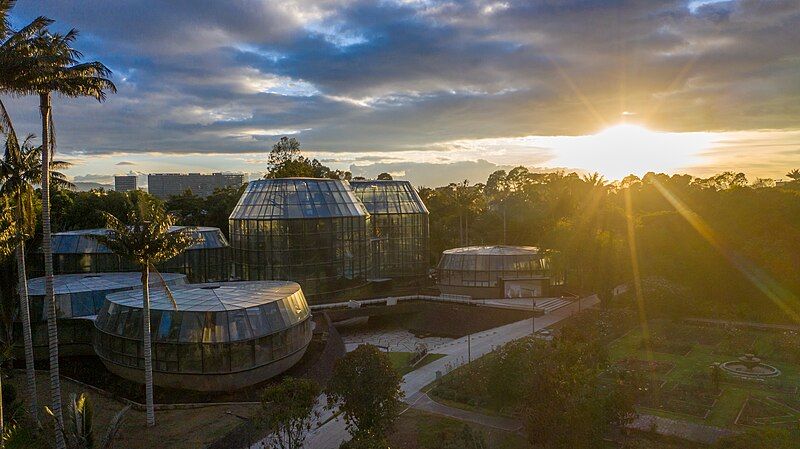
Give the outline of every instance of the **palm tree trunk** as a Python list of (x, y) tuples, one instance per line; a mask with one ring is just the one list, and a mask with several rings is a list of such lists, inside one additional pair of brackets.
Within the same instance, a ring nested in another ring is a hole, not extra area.
[(149, 293), (149, 265), (145, 265), (141, 275), (143, 298), (143, 312), (142, 316), (143, 334), (143, 349), (146, 395), (146, 419), (148, 428), (155, 426), (153, 389), (153, 382), (151, 348), (150, 308)]
[(38, 420), (38, 406), (33, 347), (27, 284), (25, 254), (25, 246), (24, 241), (21, 241), (16, 250), (17, 254), (18, 286), (18, 291), (20, 303), (20, 318), (22, 322), (24, 350), (26, 369), (27, 388), (26, 395), (28, 412), (35, 422)]
[(459, 246), (464, 246), (464, 240), (463, 221), (463, 217), (461, 211), (459, 211)]
[(65, 449), (65, 442), (62, 430), (64, 426), (61, 403), (61, 390), (59, 374), (58, 338), (57, 327), (57, 312), (54, 293), (54, 287), (51, 234), (49, 189), (50, 173), (49, 166), (52, 147), (50, 131), (51, 121), (51, 96), (49, 92), (40, 94), (40, 110), (42, 121), (42, 228), (42, 249), (44, 254), (45, 276), (45, 304), (47, 311), (48, 345), (49, 349), (50, 375), (51, 410), (56, 420), (56, 429), (55, 433), (56, 449)]

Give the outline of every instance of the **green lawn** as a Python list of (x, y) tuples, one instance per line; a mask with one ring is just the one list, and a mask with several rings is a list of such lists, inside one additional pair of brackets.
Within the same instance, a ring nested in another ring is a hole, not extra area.
[[(409, 409), (395, 422), (394, 431), (389, 438), (390, 447), (400, 449), (421, 449), (464, 448), (468, 446), (458, 443), (457, 437), (464, 433), (464, 427), (468, 426), (477, 435), (481, 435), (484, 443), (481, 447), (496, 449), (533, 449), (533, 446), (528, 443), (524, 435), (510, 433), (474, 424), (469, 424), (449, 418), (413, 409)], [(597, 449), (643, 448), (652, 449), (702, 449), (707, 447), (682, 440), (635, 432), (626, 436), (619, 436), (623, 441), (619, 443), (607, 442)]]
[[(652, 374), (655, 381), (663, 381), (668, 395), (672, 388), (679, 389), (706, 381), (710, 384), (710, 366), (714, 363), (720, 363), (736, 359), (745, 352), (754, 351), (758, 354), (770, 354), (773, 339), (777, 338), (778, 334), (769, 332), (742, 330), (734, 337), (726, 336), (720, 329), (669, 323), (655, 323), (654, 333), (663, 335), (672, 341), (652, 344), (649, 351), (644, 342), (642, 329), (637, 329), (614, 341), (608, 349), (612, 360), (632, 359), (671, 363), (671, 371)], [(774, 401), (788, 401), (793, 404), (799, 403), (797, 391), (791, 389), (800, 384), (800, 366), (786, 361), (773, 360), (766, 356), (764, 362), (781, 369), (781, 376), (763, 381), (743, 380), (724, 374), (720, 393), (713, 405), (701, 404), (701, 400), (691, 397), (669, 398), (668, 403), (658, 407), (644, 406), (641, 411), (669, 417), (684, 419), (700, 423), (723, 427), (737, 427), (735, 421), (749, 397), (753, 406), (766, 403), (756, 415), (769, 421), (771, 416), (783, 416), (782, 420), (800, 420), (800, 411)], [(708, 410), (706, 416), (685, 412), (684, 407)]]
[(402, 376), (412, 371), (445, 356), (444, 354), (428, 353), (417, 365), (412, 367), (409, 362), (414, 354), (410, 352), (387, 352), (393, 366)]

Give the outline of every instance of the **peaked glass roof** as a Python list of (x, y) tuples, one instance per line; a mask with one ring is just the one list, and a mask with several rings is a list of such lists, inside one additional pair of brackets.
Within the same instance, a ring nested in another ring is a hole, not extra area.
[(384, 214), (413, 213), (428, 214), (428, 211), (418, 194), (409, 181), (391, 180), (370, 180), (368, 181), (352, 181), (351, 185), (354, 192), (364, 205), (370, 214)]
[[(53, 254), (109, 254), (111, 251), (95, 240), (89, 237), (91, 235), (102, 235), (108, 233), (107, 229), (99, 228), (101, 229), (88, 229), (62, 232), (53, 234)], [(200, 238), (199, 242), (191, 246), (188, 250), (223, 248), (230, 246), (219, 228), (211, 227), (196, 227), (195, 236)], [(174, 232), (187, 227), (185, 226), (172, 226), (169, 232)]]
[(368, 216), (367, 211), (353, 193), (347, 181), (311, 178), (280, 178), (278, 179), (266, 179), (251, 181), (231, 214), (230, 219), (290, 219)]

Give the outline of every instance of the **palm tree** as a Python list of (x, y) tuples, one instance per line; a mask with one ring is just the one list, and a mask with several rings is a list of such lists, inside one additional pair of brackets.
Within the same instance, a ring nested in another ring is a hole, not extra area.
[[(34, 212), (35, 184), (41, 184), (41, 149), (32, 145), (34, 135), (28, 135), (21, 145), (9, 121), (9, 131), (6, 137), (4, 156), (0, 163), (0, 194), (13, 198), (14, 212), (13, 217), (15, 221), (18, 234), (16, 241), (16, 249), (18, 280), (18, 291), (20, 302), (20, 319), (22, 323), (27, 382), (27, 399), (28, 411), (35, 420), (38, 411), (35, 377), (33, 348), (27, 287), (25, 252), (25, 239), (33, 234), (36, 223)], [(52, 172), (50, 183), (59, 188), (65, 188), (73, 186), (61, 172)], [(50, 163), (50, 168), (61, 169), (69, 166), (67, 162), (55, 161)]]
[[(61, 408), (61, 392), (59, 374), (58, 345), (56, 306), (54, 299), (50, 212), (50, 160), (55, 151), (54, 127), (51, 115), (51, 97), (53, 92), (68, 97), (92, 97), (101, 102), (106, 98), (106, 91), (116, 92), (116, 88), (109, 78), (111, 71), (99, 62), (80, 63), (81, 53), (71, 47), (78, 35), (74, 29), (64, 34), (49, 32), (45, 26), (37, 28), (30, 38), (26, 38), (17, 46), (21, 49), (4, 56), (0, 50), (0, 68), (5, 60), (12, 61), (14, 70), (3, 68), (0, 72), (0, 90), (19, 95), (39, 95), (42, 126), (42, 248), (44, 255), (45, 281), (45, 299), (47, 306), (47, 318), (51, 395), (51, 410), (59, 426), (63, 429), (63, 418)], [(63, 449), (65, 445), (62, 433), (56, 431), (56, 449)], [(52, 23), (45, 18), (47, 24)]]
[[(3, 208), (0, 212), (0, 260), (6, 257), (12, 252), (15, 245), (15, 241), (17, 236), (16, 223), (13, 218), (9, 205), (8, 198), (3, 197), (2, 202)], [(2, 377), (0, 373), (0, 435), (4, 434), (5, 430), (3, 418), (2, 391)]]
[[(16, 224), (10, 209), (8, 198), (4, 197), (0, 200), (4, 206), (0, 212), (0, 258), (6, 257), (14, 250), (15, 244), (15, 240), (17, 235)], [(2, 419), (2, 415), (0, 412), (0, 420)], [(0, 408), (2, 405), (2, 401), (0, 401)]]
[(133, 262), (140, 268), (141, 274), (143, 305), (142, 323), (143, 327), (143, 350), (145, 377), (147, 420), (147, 427), (155, 425), (153, 399), (153, 388), (150, 327), (149, 275), (151, 269), (155, 271), (154, 265), (177, 255), (196, 242), (193, 228), (183, 228), (179, 231), (170, 232), (170, 228), (174, 223), (174, 217), (166, 212), (161, 205), (148, 195), (139, 191), (133, 191), (128, 194), (130, 206), (126, 224), (109, 213), (104, 213), (109, 231), (106, 235), (91, 236), (116, 254)]
[(786, 174), (786, 176), (794, 181), (800, 181), (800, 169), (793, 169)]
[[(16, 0), (0, 0), (0, 93), (8, 93), (16, 95), (23, 94), (17, 88), (24, 76), (30, 76), (29, 68), (31, 67), (34, 55), (33, 39), (54, 21), (42, 16), (38, 17), (29, 24), (18, 31), (11, 29), (7, 19), (9, 13)], [(0, 101), (0, 132), (6, 132), (12, 128), (10, 118), (2, 101)]]

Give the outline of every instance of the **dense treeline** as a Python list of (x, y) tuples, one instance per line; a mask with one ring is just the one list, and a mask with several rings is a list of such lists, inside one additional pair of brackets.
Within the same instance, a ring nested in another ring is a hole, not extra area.
[[(433, 189), (421, 188), (421, 194), (431, 212), (432, 263), (443, 249), (464, 245), (489, 244), (534, 245), (558, 251), (557, 261), (566, 268), (568, 286), (577, 291), (596, 291), (606, 298), (614, 285), (643, 279), (651, 298), (665, 298), (663, 303), (646, 303), (651, 313), (691, 315), (777, 321), (800, 321), (800, 279), (796, 274), (800, 261), (800, 182), (797, 178), (779, 185), (761, 179), (750, 186), (743, 174), (729, 172), (707, 178), (649, 173), (642, 178), (631, 176), (611, 185), (597, 175), (581, 177), (573, 173), (536, 173), (519, 166), (509, 172), (498, 171), (490, 175), (486, 183), (470, 185), (467, 181)], [(654, 291), (654, 285), (671, 292), (678, 288), (684, 295), (663, 294)]]
[[(597, 174), (585, 176), (563, 172), (541, 173), (520, 166), (509, 171), (494, 171), (484, 183), (471, 184), (467, 181), (434, 188), (421, 187), (419, 193), (431, 212), (431, 266), (435, 265), (442, 250), (465, 245), (490, 244), (533, 245), (554, 251), (553, 265), (565, 272), (568, 290), (579, 293), (597, 292), (607, 300), (614, 285), (630, 284), (628, 301), (636, 300), (637, 292), (645, 293), (645, 310), (652, 315), (690, 315), (800, 323), (800, 279), (795, 275), (800, 262), (800, 173), (789, 173), (790, 181), (779, 184), (761, 179), (750, 185), (743, 174), (728, 172), (707, 178), (649, 173), (642, 178), (631, 176), (611, 184)], [(116, 216), (126, 216), (125, 194), (104, 191), (76, 192), (61, 189), (52, 195), (54, 231), (104, 227), (103, 211)], [(177, 224), (220, 227), (227, 235), (229, 215), (243, 191), (243, 187), (219, 190), (205, 199), (188, 192), (166, 200), (164, 207), (177, 216)], [(299, 154), (299, 144), (291, 139), (278, 142), (271, 153), (267, 177), (302, 175), (306, 176), (347, 177)]]

